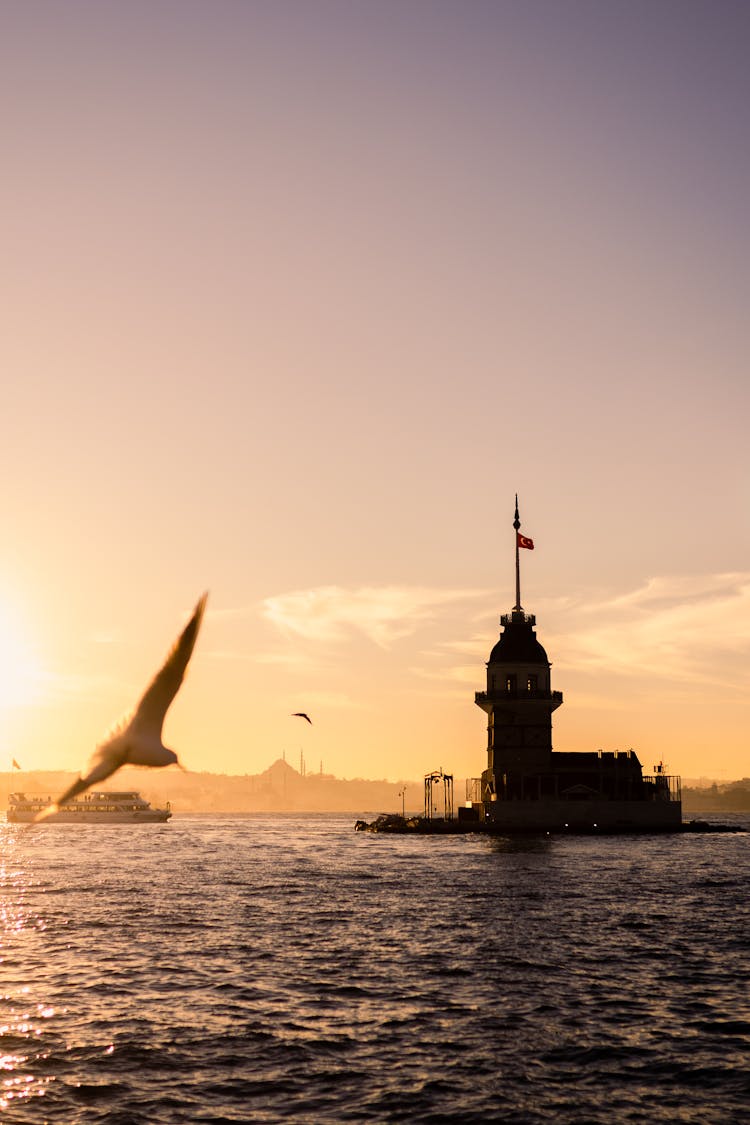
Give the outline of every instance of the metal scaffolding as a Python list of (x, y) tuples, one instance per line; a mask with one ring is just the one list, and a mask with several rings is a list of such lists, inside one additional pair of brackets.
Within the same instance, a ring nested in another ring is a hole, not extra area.
[[(440, 786), (442, 782), (442, 793), (443, 815), (442, 819), (453, 820), (453, 775), (445, 773), (441, 767), (424, 776), (424, 816), (426, 820), (441, 819), (436, 799), (440, 793)], [(434, 786), (438, 787), (437, 792)]]

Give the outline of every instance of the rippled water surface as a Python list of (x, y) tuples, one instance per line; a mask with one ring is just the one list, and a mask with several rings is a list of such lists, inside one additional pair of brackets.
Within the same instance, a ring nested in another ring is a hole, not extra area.
[(750, 1000), (748, 991), (750, 835), (521, 839), (406, 837), (354, 833), (354, 816), (179, 816), (165, 826), (0, 826), (1, 978), (0, 1121), (173, 1125), (182, 1122), (671, 1122), (722, 1123), (750, 1120)]

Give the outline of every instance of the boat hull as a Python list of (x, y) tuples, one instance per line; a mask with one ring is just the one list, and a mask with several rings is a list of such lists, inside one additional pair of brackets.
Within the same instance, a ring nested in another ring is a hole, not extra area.
[[(69, 811), (64, 809), (49, 815), (43, 823), (48, 824), (52, 823), (83, 824), (109, 824), (162, 823), (167, 821), (172, 815), (170, 811), (157, 809), (135, 812), (109, 813)], [(40, 810), (34, 811), (14, 811), (8, 810), (7, 817), (7, 823), (32, 823)]]
[[(47, 814), (40, 823), (46, 824), (57, 823), (83, 825), (164, 823), (173, 815), (168, 803), (165, 809), (154, 808), (135, 791), (94, 791), (83, 796), (66, 802), (55, 812)], [(33, 823), (40, 814), (48, 809), (52, 798), (15, 792), (9, 796), (7, 819), (8, 823)]]

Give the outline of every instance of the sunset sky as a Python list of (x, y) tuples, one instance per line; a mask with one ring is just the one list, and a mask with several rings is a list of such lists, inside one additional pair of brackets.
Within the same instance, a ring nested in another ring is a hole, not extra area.
[(6, 0), (0, 4), (0, 103), (2, 107), (2, 542), (0, 571), (0, 769), (79, 769), (111, 722), (134, 704), (205, 588), (209, 608), (185, 686), (169, 715), (164, 737), (190, 769), (256, 774), (280, 756), (346, 777), (415, 778), (436, 767), (476, 776), (486, 764), (485, 716), (473, 703), (503, 614), (514, 602), (513, 494), (536, 550), (522, 552), (522, 603), (536, 618), (564, 704), (554, 715), (555, 750), (635, 749), (648, 767), (662, 758), (673, 773), (729, 779), (750, 775), (750, 441), (750, 140), (750, 5), (744, 0), (266, 0)]

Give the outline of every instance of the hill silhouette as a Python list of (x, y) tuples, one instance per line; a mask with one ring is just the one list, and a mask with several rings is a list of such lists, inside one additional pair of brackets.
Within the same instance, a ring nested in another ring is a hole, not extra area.
[[(284, 760), (278, 759), (261, 774), (231, 775), (205, 772), (195, 773), (169, 769), (161, 770), (121, 769), (99, 787), (110, 791), (135, 789), (153, 804), (163, 806), (168, 800), (176, 816), (181, 812), (400, 812), (402, 808), (401, 790), (406, 789), (406, 812), (421, 812), (423, 803), (423, 780), (390, 782), (385, 780), (341, 779), (322, 773), (303, 774)], [(76, 775), (72, 772), (15, 770), (0, 774), (0, 808), (7, 807), (8, 792), (21, 792), (53, 798), (67, 787)], [(463, 795), (463, 783), (456, 783), (456, 795)]]

